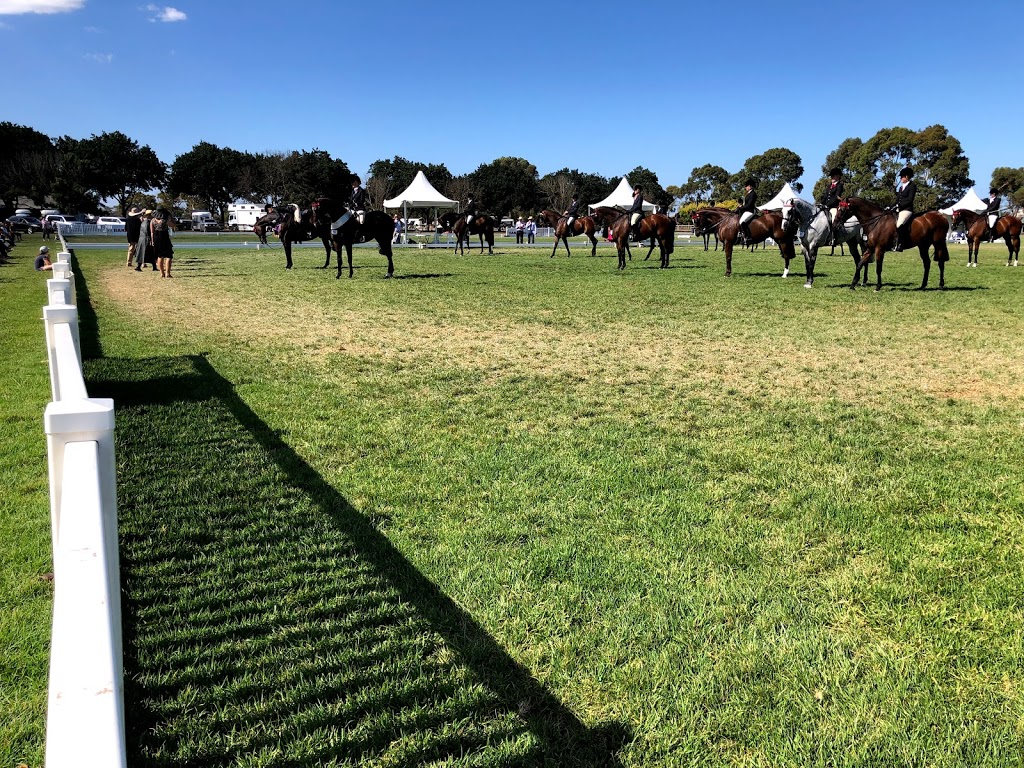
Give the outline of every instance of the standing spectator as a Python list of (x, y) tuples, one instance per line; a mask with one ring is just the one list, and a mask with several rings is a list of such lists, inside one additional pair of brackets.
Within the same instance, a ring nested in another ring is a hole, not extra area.
[(141, 229), (141, 216), (143, 209), (138, 206), (132, 206), (127, 213), (125, 229), (128, 244), (127, 259), (126, 266), (131, 267), (136, 258)]
[(53, 223), (49, 218), (44, 216), (41, 223), (42, 225), (42, 236), (44, 240), (50, 240), (53, 232)]
[(39, 252), (34, 262), (34, 267), (36, 271), (41, 271), (52, 270), (52, 264), (49, 258), (49, 248), (45, 245), (39, 248)]
[(155, 272), (157, 268), (154, 261), (150, 259), (150, 250), (152, 246), (150, 235), (150, 218), (153, 212), (151, 209), (143, 209), (139, 216), (140, 228), (135, 260), (136, 266), (134, 271), (142, 271), (142, 265), (152, 263)]
[(525, 224), (523, 218), (521, 216), (516, 220), (515, 228), (516, 244), (522, 244), (524, 240), (524, 234)]
[(403, 223), (401, 219), (398, 214), (394, 214), (394, 229), (393, 240), (392, 242), (396, 244), (400, 242), (403, 229)]
[(535, 222), (532, 216), (529, 216), (525, 226), (525, 230), (527, 237), (527, 244), (534, 244), (537, 227)]
[(157, 263), (162, 277), (168, 278), (172, 277), (171, 270), (173, 255), (173, 249), (170, 236), (171, 220), (169, 212), (165, 208), (160, 208), (155, 211), (150, 223), (150, 232), (155, 251)]

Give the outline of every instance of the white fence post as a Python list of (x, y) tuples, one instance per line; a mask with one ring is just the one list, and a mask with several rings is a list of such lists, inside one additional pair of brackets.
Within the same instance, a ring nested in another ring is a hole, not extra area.
[(70, 330), (75, 354), (81, 367), (81, 357), (77, 308), (70, 305), (57, 304), (43, 308), (43, 318), (45, 326), (51, 382), (51, 394), (53, 401), (61, 400), (61, 393), (56, 340), (56, 325), (61, 324), (67, 324)]

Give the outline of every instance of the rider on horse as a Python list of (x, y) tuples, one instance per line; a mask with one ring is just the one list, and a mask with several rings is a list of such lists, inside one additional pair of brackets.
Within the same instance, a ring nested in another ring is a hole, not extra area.
[(644, 199), (641, 185), (638, 184), (634, 186), (633, 195), (633, 202), (631, 207), (628, 211), (629, 221), (633, 237), (636, 241), (640, 239), (640, 223), (644, 216)]
[(743, 238), (743, 245), (747, 245), (753, 238), (749, 228), (749, 223), (757, 214), (758, 210), (756, 204), (757, 200), (756, 185), (756, 181), (752, 178), (748, 178), (745, 183), (746, 194), (743, 202), (736, 212), (740, 215), (739, 226), (741, 234)]
[(466, 224), (469, 226), (478, 215), (477, 206), (471, 194), (467, 201), (466, 207), (464, 212), (466, 216)]
[(831, 180), (830, 184), (822, 194), (819, 201), (821, 206), (827, 213), (829, 226), (830, 230), (837, 214), (839, 205), (839, 200), (844, 196), (844, 183), (841, 169), (837, 167), (833, 167), (829, 173)]
[(909, 236), (909, 225), (912, 218), (917, 188), (915, 182), (912, 181), (913, 172), (910, 167), (905, 167), (899, 172), (900, 182), (897, 186), (897, 199), (896, 203), (897, 213), (895, 244), (893, 250), (898, 252), (903, 250), (902, 243), (904, 236)]
[(566, 229), (569, 233), (572, 233), (572, 226), (578, 214), (578, 210), (580, 205), (578, 198), (578, 193), (573, 192), (571, 200), (568, 209), (562, 213), (567, 218)]
[(356, 217), (359, 225), (364, 225), (365, 213), (368, 206), (368, 196), (366, 191), (361, 185), (361, 181), (359, 176), (354, 174), (352, 177), (352, 190), (350, 198), (350, 210)]
[(990, 197), (985, 212), (990, 233), (990, 242), (994, 242), (996, 234), (995, 229), (999, 211), (1001, 204), (1001, 197), (996, 189), (992, 188), (990, 191)]

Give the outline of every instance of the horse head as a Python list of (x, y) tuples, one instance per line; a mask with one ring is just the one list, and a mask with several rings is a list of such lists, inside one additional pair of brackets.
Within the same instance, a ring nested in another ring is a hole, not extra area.
[(953, 212), (951, 217), (953, 226), (956, 227), (963, 223), (963, 218), (961, 209), (955, 209)]
[(849, 219), (854, 216), (853, 210), (852, 210), (848, 199), (844, 199), (839, 201), (837, 212), (833, 225), (834, 227), (838, 227), (845, 223)]

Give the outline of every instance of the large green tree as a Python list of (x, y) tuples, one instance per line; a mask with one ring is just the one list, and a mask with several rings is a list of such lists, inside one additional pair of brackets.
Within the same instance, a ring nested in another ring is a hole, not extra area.
[(81, 173), (83, 186), (101, 198), (112, 198), (117, 200), (122, 215), (126, 215), (130, 199), (138, 193), (155, 189), (163, 183), (167, 168), (148, 145), (141, 146), (135, 141), (119, 131), (115, 131), (93, 136), (75, 143), (73, 151), (78, 155), (75, 164)]
[(222, 222), (226, 220), (228, 204), (239, 196), (240, 174), (245, 158), (242, 152), (228, 148), (222, 148), (208, 142), (200, 142), (189, 151), (177, 157), (171, 166), (168, 182), (168, 191), (174, 196), (190, 196), (200, 199), (211, 212), (216, 212)]
[(990, 188), (994, 188), (1002, 195), (1008, 198), (1011, 204), (1015, 206), (1024, 206), (1024, 168), (998, 167), (993, 170)]
[(944, 126), (936, 124), (918, 131), (899, 126), (881, 129), (866, 142), (853, 137), (845, 140), (829, 155), (822, 167), (822, 176), (815, 185), (816, 194), (821, 192), (830, 167), (839, 166), (847, 176), (846, 194), (866, 197), (881, 205), (892, 205), (895, 201), (895, 187), (900, 169), (907, 165), (913, 169), (918, 190), (916, 204), (918, 210), (936, 209), (957, 201), (973, 183), (969, 176), (969, 163), (958, 140)]
[(479, 208), (499, 217), (510, 215), (531, 215), (537, 210), (543, 198), (539, 185), (538, 172), (535, 166), (523, 158), (511, 157), (501, 157), (487, 164), (481, 165), (469, 176)]
[(351, 191), (351, 179), (352, 173), (344, 160), (332, 158), (330, 154), (324, 150), (314, 149), (310, 151), (293, 151), (282, 159), (282, 168), (285, 180), (285, 201), (304, 205), (320, 197), (330, 197), (336, 200), (346, 200)]
[(41, 206), (52, 184), (57, 166), (58, 154), (53, 142), (49, 137), (32, 128), (8, 122), (0, 122), (0, 199), (6, 207), (8, 216), (14, 213), (19, 196), (26, 196)]
[(674, 201), (674, 197), (663, 188), (656, 173), (642, 166), (638, 166), (625, 175), (633, 187), (638, 184), (642, 187), (645, 201), (660, 206), (669, 207)]
[(100, 194), (93, 188), (90, 166), (86, 159), (86, 152), (81, 148), (83, 141), (67, 136), (61, 136), (54, 142), (57, 153), (57, 164), (54, 179), (52, 183), (50, 195), (59, 209), (65, 212), (100, 213)]
[(577, 194), (583, 207), (601, 200), (609, 194), (614, 187), (608, 178), (597, 174), (582, 172), (577, 169), (570, 170), (566, 167), (542, 177), (538, 183), (544, 198), (541, 204), (560, 212), (567, 208), (573, 194)]
[(761, 154), (752, 156), (746, 160), (743, 167), (731, 180), (735, 189), (739, 190), (743, 188), (747, 179), (752, 176), (757, 182), (756, 189), (759, 203), (767, 202), (777, 194), (785, 183), (789, 182), (795, 191), (800, 192), (804, 186), (797, 181), (803, 174), (804, 170), (800, 156), (787, 148), (772, 148)]
[(669, 186), (665, 191), (674, 197), (680, 198), (683, 203), (696, 203), (704, 205), (710, 205), (736, 197), (736, 191), (732, 184), (729, 172), (721, 166), (710, 164), (706, 164), (702, 166), (693, 168), (685, 184), (678, 186)]
[(413, 180), (418, 172), (422, 171), (434, 187), (439, 190), (444, 189), (453, 176), (444, 164), (428, 164), (412, 161), (400, 156), (396, 156), (392, 159), (380, 159), (371, 164), (369, 170), (369, 178), (365, 181), (372, 208), (382, 209), (384, 201), (404, 191)]

